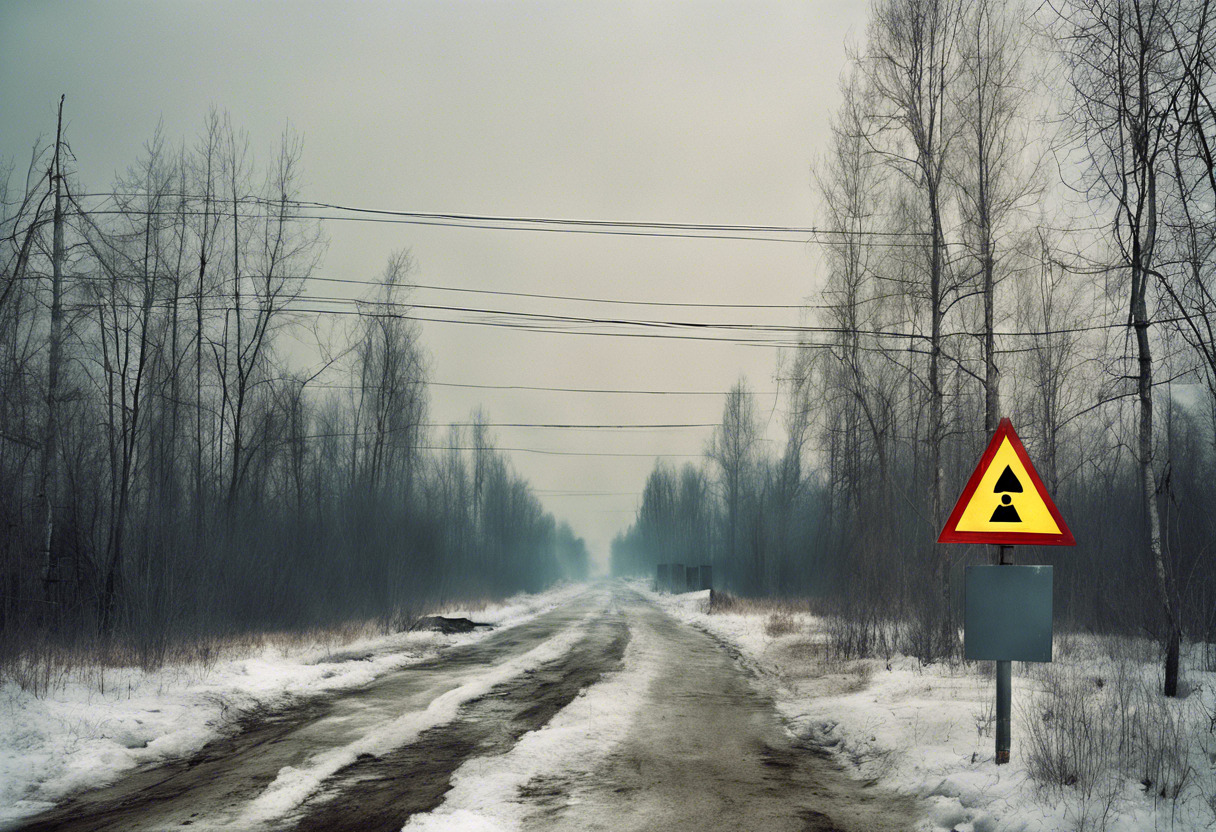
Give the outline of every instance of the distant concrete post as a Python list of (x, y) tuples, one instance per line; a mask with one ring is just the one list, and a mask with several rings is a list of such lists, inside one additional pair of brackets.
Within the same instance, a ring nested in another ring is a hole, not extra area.
[(671, 572), (671, 568), (670, 564), (657, 564), (657, 572), (656, 591), (661, 592), (665, 592), (669, 591)]
[(699, 590), (712, 590), (713, 586), (712, 577), (712, 565), (701, 565), (698, 570), (699, 574)]
[(685, 566), (682, 564), (671, 564), (670, 591), (673, 593), (683, 592), (686, 584), (686, 579)]

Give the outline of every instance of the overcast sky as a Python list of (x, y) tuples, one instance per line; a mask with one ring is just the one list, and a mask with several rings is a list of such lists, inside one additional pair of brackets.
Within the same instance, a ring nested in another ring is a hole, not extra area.
[[(597, 3), (557, 3), (330, 3), (214, 2), (0, 3), (0, 156), (24, 165), (36, 136), (53, 137), (56, 104), (61, 93), (79, 177), (88, 188), (105, 188), (133, 161), (160, 121), (170, 140), (194, 139), (211, 104), (230, 113), (265, 160), (288, 121), (305, 137), (303, 197), (355, 206), (500, 215), (735, 224), (811, 225), (816, 221), (809, 166), (824, 146), (848, 43), (864, 34), (865, 5), (812, 0), (778, 3)], [(445, 286), (656, 301), (796, 304), (818, 292), (817, 256), (804, 244), (638, 238), (329, 222), (329, 247), (317, 275), (373, 279), (393, 249), (409, 247), (418, 263), (417, 281)], [(776, 351), (733, 344), (568, 335), (432, 323), (422, 331), (435, 382), (724, 391), (743, 373), (755, 389), (773, 390)], [(713, 422), (721, 418), (720, 396), (626, 396), (431, 388), (434, 421), (462, 421), (480, 404), (495, 422), (617, 423)], [(602, 559), (613, 536), (627, 525), (653, 457), (549, 456), (516, 452), (511, 457), (556, 515), (569, 521)], [(496, 429), (499, 446), (602, 452), (700, 454), (710, 431), (582, 432)], [(622, 307), (417, 292), (414, 300), (555, 313), (620, 314)], [(627, 309), (633, 317), (797, 323), (798, 311)], [(771, 397), (760, 397), (760, 411), (776, 439), (781, 416)], [(564, 490), (626, 493), (582, 496), (553, 494)]]

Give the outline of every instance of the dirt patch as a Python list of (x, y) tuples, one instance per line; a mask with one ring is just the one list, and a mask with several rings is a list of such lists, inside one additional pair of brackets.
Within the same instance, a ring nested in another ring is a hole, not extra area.
[(482, 628), (492, 628), (492, 624), (475, 622), (467, 618), (461, 617), (448, 617), (435, 615), (420, 618), (413, 629), (437, 631), (446, 634), (466, 633)]

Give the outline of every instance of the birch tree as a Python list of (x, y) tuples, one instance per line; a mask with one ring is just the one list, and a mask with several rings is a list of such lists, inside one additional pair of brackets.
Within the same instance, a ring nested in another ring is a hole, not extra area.
[(1156, 574), (1159, 597), (1167, 623), (1164, 694), (1177, 695), (1181, 621), (1163, 552), (1154, 453), (1153, 351), (1150, 330), (1152, 322), (1150, 284), (1161, 265), (1158, 252), (1164, 178), (1169, 157), (1173, 110), (1181, 93), (1179, 60), (1171, 36), (1171, 23), (1180, 19), (1181, 6), (1177, 0), (1079, 0), (1067, 4), (1063, 13), (1068, 27), (1068, 58), (1076, 104), (1074, 111), (1078, 132), (1089, 154), (1094, 185), (1112, 207), (1110, 220), (1116, 258), (1129, 280), (1126, 297), (1129, 325), (1136, 345), (1135, 374), (1138, 408), (1136, 452), (1144, 514), (1147, 520), (1147, 553)]

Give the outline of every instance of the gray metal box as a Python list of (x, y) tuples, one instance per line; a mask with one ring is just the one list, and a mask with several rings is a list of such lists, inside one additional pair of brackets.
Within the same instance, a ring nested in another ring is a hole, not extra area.
[(684, 564), (671, 564), (670, 583), (668, 591), (674, 594), (682, 593), (686, 591), (686, 573)]
[(984, 566), (968, 566), (966, 576), (964, 652), (967, 660), (1004, 660), (1048, 662), (1052, 661), (1052, 566)]

